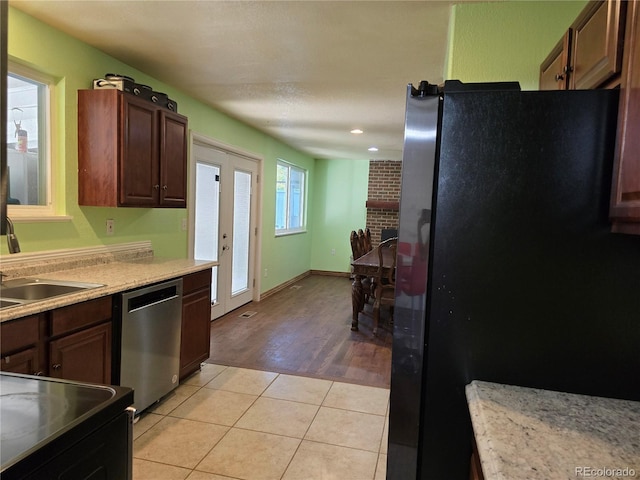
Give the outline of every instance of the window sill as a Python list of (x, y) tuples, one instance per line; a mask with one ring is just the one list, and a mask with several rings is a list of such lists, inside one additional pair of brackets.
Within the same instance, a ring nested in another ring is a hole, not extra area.
[(292, 235), (308, 233), (306, 229), (298, 229), (296, 230), (277, 231), (275, 234), (275, 237), (279, 237)]

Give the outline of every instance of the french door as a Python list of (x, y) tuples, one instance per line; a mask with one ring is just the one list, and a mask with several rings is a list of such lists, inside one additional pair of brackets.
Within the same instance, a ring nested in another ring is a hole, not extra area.
[(211, 315), (212, 320), (251, 301), (254, 295), (255, 284), (254, 277), (257, 236), (257, 196), (258, 161), (208, 145), (194, 143), (192, 149), (195, 162), (195, 194), (192, 245), (193, 258), (220, 262), (218, 266), (213, 268), (212, 282)]

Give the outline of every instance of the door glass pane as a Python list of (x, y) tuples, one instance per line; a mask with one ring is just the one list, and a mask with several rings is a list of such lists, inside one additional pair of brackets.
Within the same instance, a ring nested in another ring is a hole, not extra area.
[[(194, 258), (199, 260), (218, 261), (219, 204), (220, 192), (219, 180), (220, 170), (219, 166), (201, 163), (196, 163), (195, 237), (194, 244)], [(214, 267), (212, 271), (212, 303), (217, 302), (217, 278), (218, 268)]]
[(249, 283), (249, 262), (250, 228), (251, 188), (251, 174), (246, 172), (239, 171), (235, 171), (234, 180), (233, 234), (232, 281), (232, 287), (231, 291), (232, 295), (248, 289)]

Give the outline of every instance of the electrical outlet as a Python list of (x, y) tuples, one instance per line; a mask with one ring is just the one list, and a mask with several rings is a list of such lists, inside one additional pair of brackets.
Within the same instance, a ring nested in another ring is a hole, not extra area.
[(336, 252), (335, 248), (331, 249), (331, 255), (334, 256)]
[(113, 235), (114, 233), (114, 225), (115, 221), (112, 219), (107, 219), (106, 222), (106, 234), (109, 235)]
[(268, 277), (268, 269), (265, 268), (264, 271), (264, 276), (265, 278)]
[(186, 231), (187, 229), (187, 219), (185, 218), (183, 218), (181, 223), (181, 227), (182, 231)]

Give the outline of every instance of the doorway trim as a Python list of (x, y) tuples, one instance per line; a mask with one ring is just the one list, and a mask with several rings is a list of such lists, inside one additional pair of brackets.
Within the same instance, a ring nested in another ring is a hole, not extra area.
[(195, 157), (193, 153), (193, 145), (197, 144), (218, 149), (233, 154), (245, 157), (257, 162), (259, 178), (257, 184), (257, 203), (256, 222), (258, 230), (256, 237), (256, 248), (254, 266), (255, 286), (253, 290), (253, 301), (260, 301), (261, 281), (262, 225), (262, 216), (263, 212), (262, 203), (264, 158), (254, 153), (226, 143), (196, 132), (190, 130), (189, 153), (189, 174), (188, 217), (187, 239), (188, 243), (188, 258), (193, 260), (194, 256), (195, 208), (195, 196), (196, 164)]

